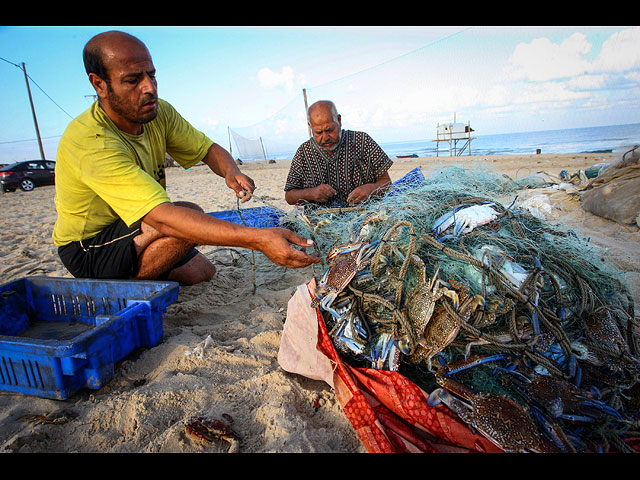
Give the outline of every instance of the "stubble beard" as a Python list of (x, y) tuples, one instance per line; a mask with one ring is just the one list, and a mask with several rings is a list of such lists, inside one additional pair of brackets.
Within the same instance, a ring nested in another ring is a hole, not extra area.
[(108, 83), (107, 85), (108, 101), (111, 109), (116, 113), (128, 121), (134, 123), (142, 125), (148, 123), (157, 117), (157, 107), (152, 111), (147, 114), (140, 112), (140, 107), (145, 103), (154, 100), (158, 101), (156, 96), (147, 95), (143, 100), (140, 106), (136, 107), (125, 100), (114, 91)]

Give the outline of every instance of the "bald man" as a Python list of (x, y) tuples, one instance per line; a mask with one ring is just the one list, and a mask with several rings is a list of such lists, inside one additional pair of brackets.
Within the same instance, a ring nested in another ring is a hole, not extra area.
[(84, 47), (83, 58), (88, 78), (99, 98), (92, 106), (69, 124), (59, 144), (56, 161), (56, 191), (55, 200), (57, 215), (52, 237), (64, 265), (74, 276), (86, 278), (167, 279), (189, 285), (210, 280), (215, 273), (215, 266), (194, 247), (199, 244), (242, 247), (261, 251), (276, 264), (293, 268), (321, 261), (303, 251), (311, 242), (284, 228), (251, 228), (220, 220), (208, 215), (196, 204), (188, 202), (172, 202), (167, 194), (164, 167), (165, 151), (183, 167), (188, 168), (202, 161), (243, 201), (255, 190), (254, 181), (240, 171), (229, 153), (183, 119), (171, 105), (158, 97), (156, 71), (149, 51), (139, 39), (123, 32), (109, 31), (93, 37)]
[(392, 183), (387, 170), (392, 166), (392, 161), (369, 135), (364, 132), (342, 130), (341, 119), (333, 102), (324, 100), (312, 104), (308, 109), (307, 115), (312, 137), (299, 147), (292, 161), (284, 189), (286, 201), (290, 204), (308, 204), (316, 206), (345, 206), (358, 204), (374, 196), (383, 194)]

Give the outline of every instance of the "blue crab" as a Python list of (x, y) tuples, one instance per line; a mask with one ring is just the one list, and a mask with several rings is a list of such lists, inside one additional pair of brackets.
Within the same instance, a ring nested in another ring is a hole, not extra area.
[[(443, 350), (454, 341), (457, 336), (461, 326), (456, 317), (450, 313), (446, 307), (439, 305), (434, 312), (432, 317), (426, 327), (423, 334), (418, 340), (418, 344), (412, 356), (412, 359), (415, 363), (426, 359), (428, 369), (433, 372), (432, 363), (432, 358)], [(468, 297), (461, 303), (456, 312), (463, 320), (468, 320), (477, 307), (485, 301), (481, 295), (474, 295)]]
[(605, 309), (599, 312), (587, 314), (583, 318), (583, 324), (586, 337), (585, 342), (586, 346), (595, 356), (600, 362), (613, 371), (619, 372), (628, 368), (635, 370), (640, 361), (632, 355), (629, 346), (620, 329), (620, 327), (610, 311)]
[(529, 413), (529, 409), (519, 404), (506, 395), (487, 393), (478, 393), (454, 380), (437, 377), (438, 382), (442, 387), (435, 390), (429, 395), (428, 402), (429, 406), (435, 406), (442, 402), (446, 405), (466, 423), (505, 452), (533, 452), (538, 453), (551, 451)]
[(348, 303), (343, 307), (338, 307), (332, 308), (340, 318), (329, 333), (338, 349), (343, 350), (347, 349), (356, 354), (362, 354), (370, 339), (370, 334), (368, 325), (356, 312), (352, 311), (353, 304), (349, 298)]
[[(589, 391), (582, 389), (562, 378), (534, 373), (527, 375), (514, 371), (511, 375), (504, 375), (502, 384), (521, 394), (530, 407), (532, 414), (539, 424), (542, 430), (558, 449), (564, 452), (574, 452), (583, 450), (587, 447), (575, 432), (580, 426), (600, 422), (608, 425), (613, 419), (622, 420), (622, 414), (602, 401), (597, 390)], [(570, 430), (565, 430), (564, 426), (570, 426)]]
[(450, 212), (443, 215), (436, 220), (432, 228), (436, 239), (440, 241), (458, 237), (463, 234), (469, 233), (475, 228), (489, 223), (497, 219), (499, 214), (496, 210), (491, 207), (496, 204), (489, 202), (485, 204), (467, 205), (461, 205), (457, 207)]
[[(427, 326), (432, 317), (438, 301), (444, 296), (450, 297), (457, 309), (458, 296), (456, 291), (443, 287), (439, 277), (439, 266), (437, 266), (431, 279), (427, 281), (424, 265), (420, 259), (421, 267), (421, 275), (417, 284), (409, 293), (405, 302), (405, 307), (406, 315), (413, 327), (415, 334), (418, 339), (423, 337)], [(404, 354), (411, 354), (413, 350), (409, 347), (409, 340), (405, 337), (398, 342)]]
[(503, 382), (511, 385), (518, 391), (524, 393), (526, 397), (555, 418), (559, 418), (570, 422), (583, 423), (590, 423), (599, 419), (614, 417), (618, 419), (622, 418), (618, 411), (608, 406), (593, 393), (582, 389), (563, 379), (549, 375), (534, 374), (531, 378), (520, 375), (504, 378)]
[(341, 292), (345, 289), (357, 273), (367, 267), (374, 252), (377, 247), (378, 242), (371, 243), (364, 241), (357, 241), (334, 249), (327, 255), (327, 259), (330, 263), (330, 265), (317, 285), (316, 291), (311, 303), (311, 308), (315, 308), (320, 307), (322, 310), (330, 312), (335, 319), (339, 319), (343, 316), (339, 314), (331, 306)]

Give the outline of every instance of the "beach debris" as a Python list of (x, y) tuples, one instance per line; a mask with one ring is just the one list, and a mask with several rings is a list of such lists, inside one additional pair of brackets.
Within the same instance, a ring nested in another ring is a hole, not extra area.
[(185, 357), (193, 355), (199, 359), (203, 358), (205, 349), (209, 347), (213, 342), (213, 338), (208, 334), (204, 341), (203, 341), (197, 346), (192, 349), (185, 352)]
[(638, 164), (640, 161), (640, 152), (637, 151), (640, 145), (635, 145), (630, 149), (623, 154), (620, 162), (620, 166), (623, 167), (630, 165)]
[(635, 226), (637, 218), (640, 213), (640, 166), (638, 162), (640, 154), (635, 150), (638, 146), (622, 155), (621, 159), (607, 168), (580, 189), (580, 199), (584, 210), (599, 216), (619, 223), (625, 226)]
[(580, 169), (574, 173), (570, 173), (566, 170), (562, 170), (559, 175), (561, 180), (568, 183), (575, 185), (585, 185), (590, 181), (586, 174), (582, 169)]
[(234, 420), (227, 414), (222, 415), (229, 423), (224, 422), (218, 419), (208, 419), (204, 417), (197, 417), (191, 418), (185, 427), (185, 432), (188, 437), (198, 442), (209, 444), (216, 442), (218, 440), (224, 440), (230, 444), (229, 449), (227, 453), (238, 453), (240, 446), (240, 438), (236, 432), (231, 429), (230, 424)]
[(22, 415), (19, 419), (31, 422), (35, 426), (45, 424), (62, 425), (72, 420), (77, 417), (77, 413), (67, 410), (60, 410), (45, 414), (28, 414)]
[[(550, 215), (552, 211), (552, 207), (547, 196), (543, 194), (538, 194), (532, 196), (525, 201), (519, 204), (520, 208), (526, 209), (529, 213), (540, 220), (544, 220), (546, 216)], [(566, 183), (562, 185), (571, 185)]]

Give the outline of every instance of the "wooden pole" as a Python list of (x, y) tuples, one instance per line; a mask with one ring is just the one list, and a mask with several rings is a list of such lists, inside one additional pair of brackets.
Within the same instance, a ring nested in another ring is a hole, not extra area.
[(31, 93), (27, 74), (26, 69), (24, 62), (22, 62), (22, 67), (25, 78), (27, 88), (34, 122), (36, 132), (40, 151), (42, 161), (45, 160), (45, 156), (44, 152), (41, 138), (38, 126), (36, 115)]
[[(305, 106), (305, 118), (307, 118), (308, 106), (307, 100), (306, 89), (303, 89), (303, 93)], [(311, 128), (307, 120), (308, 131), (310, 139), (312, 137)]]
[(261, 144), (263, 152), (263, 155), (265, 162), (267, 161), (266, 157), (266, 153), (262, 139), (262, 137), (259, 137), (260, 139)]

